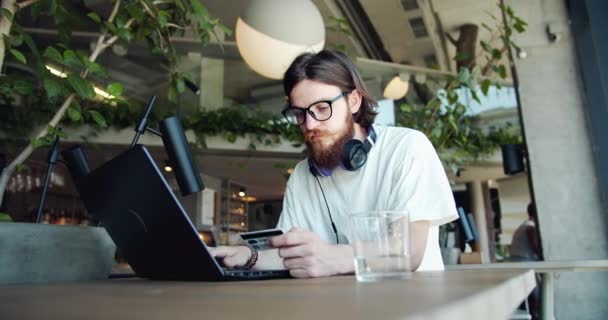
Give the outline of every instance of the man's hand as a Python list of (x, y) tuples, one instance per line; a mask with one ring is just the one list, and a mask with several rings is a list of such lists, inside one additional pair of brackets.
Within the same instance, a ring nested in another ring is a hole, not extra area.
[(296, 228), (292, 228), (288, 233), (274, 237), (269, 240), (271, 246), (279, 249), (279, 256), (284, 259), (283, 263), (293, 277), (299, 278), (331, 276), (341, 274), (354, 273), (353, 252), (352, 246), (346, 245), (331, 245), (320, 239), (318, 235), (313, 232), (303, 230)]
[(244, 266), (249, 260), (252, 254), (251, 249), (245, 246), (240, 245), (238, 246), (226, 246), (210, 247), (208, 248), (213, 256), (220, 261), (223, 266), (230, 269)]

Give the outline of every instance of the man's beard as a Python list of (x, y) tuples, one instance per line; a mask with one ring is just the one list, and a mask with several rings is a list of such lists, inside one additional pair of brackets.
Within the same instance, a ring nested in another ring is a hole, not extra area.
[(327, 169), (333, 169), (340, 163), (344, 146), (348, 141), (354, 137), (354, 131), (352, 117), (349, 113), (349, 117), (346, 120), (346, 125), (344, 130), (340, 132), (337, 140), (327, 147), (323, 146), (320, 141), (313, 141), (311, 136), (319, 136), (323, 137), (329, 134), (328, 133), (316, 130), (312, 130), (305, 133), (305, 141), (308, 149), (309, 155), (317, 166)]

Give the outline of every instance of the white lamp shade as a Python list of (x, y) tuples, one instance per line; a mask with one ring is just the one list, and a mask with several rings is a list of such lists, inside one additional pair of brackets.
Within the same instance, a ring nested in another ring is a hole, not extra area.
[(396, 100), (403, 98), (407, 93), (409, 89), (409, 81), (404, 81), (400, 76), (396, 76), (391, 79), (385, 88), (383, 94), (384, 98)]
[(282, 79), (285, 71), (298, 55), (305, 52), (317, 52), (323, 49), (325, 41), (325, 29), (322, 18), (318, 10), (310, 0), (289, 1), (279, 0), (256, 0), (251, 2), (236, 23), (235, 34), (237, 46), (244, 61), (256, 72), (265, 77), (273, 79)]

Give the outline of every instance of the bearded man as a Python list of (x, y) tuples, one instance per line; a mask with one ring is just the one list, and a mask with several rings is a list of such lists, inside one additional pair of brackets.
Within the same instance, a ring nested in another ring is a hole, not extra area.
[(438, 242), (438, 226), (458, 218), (453, 196), (443, 167), (431, 143), (422, 132), (407, 128), (384, 127), (373, 124), (377, 103), (367, 90), (355, 66), (348, 57), (337, 51), (325, 50), (318, 53), (306, 53), (297, 57), (285, 73), (283, 83), (288, 103), (282, 113), (288, 121), (300, 127), (308, 150), (308, 157), (296, 166), (288, 182), (281, 215), (277, 227), (287, 232), (270, 240), (273, 250), (256, 251), (246, 246), (222, 247), (212, 248), (213, 253), (225, 267), (234, 268), (250, 267), (258, 270), (286, 268), (293, 277), (319, 277), (354, 273), (353, 249), (348, 228), (349, 213), (375, 210), (391, 210), (408, 212), (411, 223), (412, 263), (414, 270), (444, 270)]

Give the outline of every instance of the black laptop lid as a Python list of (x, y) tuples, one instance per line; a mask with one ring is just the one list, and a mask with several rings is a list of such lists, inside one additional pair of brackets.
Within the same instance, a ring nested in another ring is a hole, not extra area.
[(134, 271), (140, 276), (156, 279), (197, 280), (219, 280), (222, 276), (221, 268), (209, 253), (183, 208), (168, 185), (146, 148), (140, 144), (118, 156), (94, 171), (86, 178), (81, 190), (81, 196), (88, 210), (95, 214), (119, 248)]

